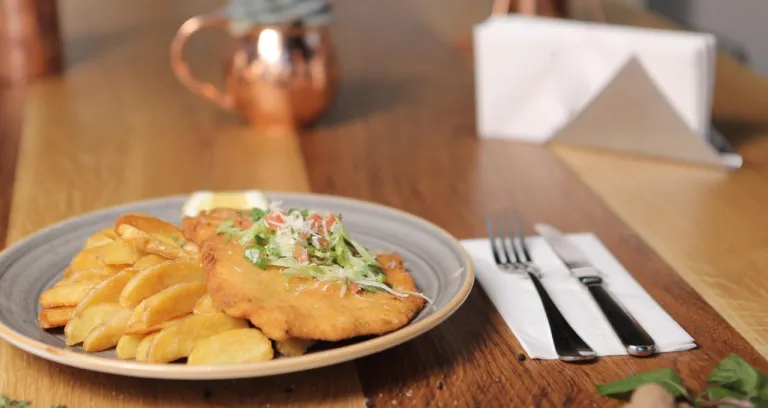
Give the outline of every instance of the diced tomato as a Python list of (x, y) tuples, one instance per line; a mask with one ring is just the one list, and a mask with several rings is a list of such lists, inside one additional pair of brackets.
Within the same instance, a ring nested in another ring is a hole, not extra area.
[(351, 283), (348, 285), (348, 289), (353, 293), (358, 293), (361, 289), (359, 285), (355, 283)]
[(279, 213), (272, 212), (265, 216), (265, 220), (267, 224), (269, 230), (275, 231), (284, 223), (283, 214)]
[(294, 252), (294, 256), (298, 262), (302, 264), (307, 262), (309, 259), (309, 255), (308, 251), (299, 244), (297, 243), (295, 246)]
[(338, 217), (334, 214), (330, 214), (324, 218), (324, 227), (329, 231), (338, 220)]
[(325, 234), (329, 232), (331, 228), (338, 219), (336, 215), (332, 214), (323, 217), (316, 213), (313, 213), (307, 217), (311, 224), (312, 229), (319, 234)]
[(238, 214), (234, 220), (234, 225), (240, 229), (246, 229), (250, 228), (253, 224), (253, 222), (250, 218), (246, 217), (241, 214)]
[(329, 241), (325, 238), (321, 236), (312, 236), (311, 243), (316, 247), (322, 249), (328, 249), (329, 245), (330, 245)]
[(317, 232), (317, 230), (321, 223), (322, 219), (320, 215), (316, 213), (312, 213), (307, 217), (307, 221), (311, 222), (310, 223), (310, 226), (313, 230)]

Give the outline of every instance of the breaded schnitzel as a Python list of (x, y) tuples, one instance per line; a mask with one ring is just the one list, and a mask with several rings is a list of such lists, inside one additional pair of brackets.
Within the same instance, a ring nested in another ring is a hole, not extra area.
[(425, 302), (397, 254), (380, 255), (374, 260), (366, 250), (346, 236), (338, 217), (305, 211), (288, 213), (278, 209), (249, 216), (230, 210), (219, 209), (184, 220), (184, 234), (202, 247), (202, 261), (206, 270), (208, 290), (215, 304), (230, 316), (247, 318), (270, 338), (278, 341), (295, 338), (335, 341), (366, 335), (379, 335), (402, 328), (423, 308)]

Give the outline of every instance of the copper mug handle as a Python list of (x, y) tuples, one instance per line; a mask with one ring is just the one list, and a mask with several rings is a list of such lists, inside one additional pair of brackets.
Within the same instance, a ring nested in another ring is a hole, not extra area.
[(227, 25), (229, 20), (220, 18), (213, 18), (205, 16), (197, 16), (189, 19), (180, 27), (171, 43), (171, 66), (178, 79), (188, 88), (195, 93), (214, 102), (225, 110), (233, 110), (235, 106), (235, 101), (233, 95), (219, 89), (211, 83), (199, 80), (193, 75), (189, 66), (184, 57), (184, 49), (190, 37), (201, 29), (208, 28), (215, 28), (222, 29)]

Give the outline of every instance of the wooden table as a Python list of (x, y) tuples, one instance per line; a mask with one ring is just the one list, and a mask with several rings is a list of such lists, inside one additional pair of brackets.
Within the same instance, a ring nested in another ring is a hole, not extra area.
[[(50, 363), (0, 342), (0, 391), (43, 407), (61, 403), (72, 407), (307, 406), (363, 406), (366, 398), (377, 406), (600, 406), (612, 404), (595, 393), (593, 385), (662, 366), (677, 368), (692, 388), (701, 389), (707, 372), (726, 354), (735, 352), (768, 373), (766, 319), (768, 277), (759, 269), (768, 266), (768, 259), (760, 250), (768, 240), (759, 223), (768, 198), (764, 190), (768, 147), (758, 136), (739, 143), (747, 168), (728, 175), (709, 170), (574, 150), (477, 139), (474, 130), (473, 78), (469, 64), (453, 41), (488, 13), (490, 1), (441, 0), (440, 5), (426, 0), (358, 0), (339, 3), (335, 39), (342, 59), (343, 81), (337, 101), (319, 126), (302, 134), (257, 134), (241, 121), (192, 95), (173, 78), (168, 62), (168, 41), (185, 18), (214, 9), (219, 3), (213, 0), (135, 0), (129, 3), (71, 0), (61, 4), (68, 69), (64, 76), (2, 89), (0, 125), (0, 234), (10, 244), (44, 226), (106, 206), (140, 199), (208, 189), (258, 188), (268, 190), (313, 191), (361, 198), (404, 209), (441, 225), (460, 238), (483, 236), (482, 217), (485, 211), (515, 205), (528, 225), (544, 219), (568, 231), (594, 231), (660, 304), (693, 335), (701, 347), (691, 352), (665, 354), (651, 359), (607, 358), (589, 366), (573, 366), (554, 361), (517, 361), (522, 348), (478, 285), (456, 315), (430, 333), (393, 349), (349, 363), (303, 373), (261, 379), (194, 383), (135, 379), (92, 373)], [(715, 113), (744, 124), (751, 118), (767, 119), (768, 84), (721, 58)], [(191, 58), (203, 77), (220, 75), (216, 51), (223, 38), (202, 37), (192, 45)], [(611, 5), (608, 15), (629, 23), (659, 24)], [(759, 136), (761, 128), (753, 123), (740, 131)], [(738, 92), (739, 101), (723, 95), (727, 92)]]

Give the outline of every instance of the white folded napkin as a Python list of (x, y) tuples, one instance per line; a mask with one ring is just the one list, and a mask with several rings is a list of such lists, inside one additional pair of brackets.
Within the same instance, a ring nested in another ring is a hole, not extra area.
[[(503, 318), (522, 345), (529, 357), (543, 359), (558, 359), (546, 316), (537, 292), (527, 276), (503, 271), (495, 265), (487, 238), (461, 241), (474, 262), (477, 279)], [(542, 283), (562, 314), (583, 340), (601, 356), (621, 355), (627, 354), (622, 344), (588, 291), (568, 270), (542, 238), (532, 237), (527, 240), (531, 256), (543, 274)], [(601, 271), (606, 287), (643, 327), (656, 343), (659, 352), (685, 351), (696, 347), (694, 340), (634, 279), (613, 256), (594, 234), (569, 234), (569, 239), (583, 251), (596, 268)]]
[(478, 134), (485, 138), (507, 138), (538, 142), (546, 141), (580, 112), (603, 90), (632, 58), (636, 58), (672, 107), (694, 134), (706, 139), (710, 126), (710, 110), (713, 90), (715, 37), (711, 34), (620, 26), (524, 16), (507, 15), (493, 17), (477, 25), (474, 30), (477, 115)]

